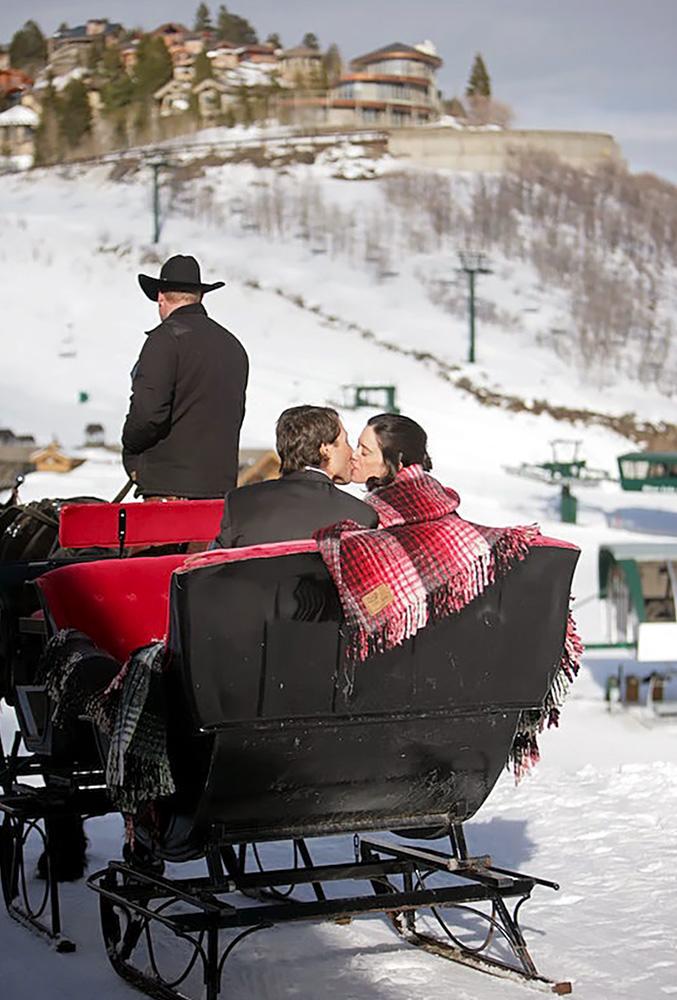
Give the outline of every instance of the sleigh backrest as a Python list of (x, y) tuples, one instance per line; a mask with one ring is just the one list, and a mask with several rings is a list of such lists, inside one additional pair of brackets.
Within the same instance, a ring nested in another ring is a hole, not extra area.
[(76, 629), (86, 634), (99, 647), (123, 663), (134, 649), (165, 637), (167, 630), (169, 587), (173, 571), (185, 562), (185, 554), (142, 558), (103, 560), (77, 563), (55, 569), (41, 576), (37, 582), (46, 612), (54, 630)]
[[(349, 667), (345, 662), (337, 597), (318, 553), (306, 551), (267, 555), (263, 546), (256, 558), (209, 563), (174, 574), (170, 606), (170, 644), (173, 674), (193, 719), (194, 731), (213, 733), (211, 760), (195, 819), (196, 829), (218, 828), (225, 840), (265, 839), (313, 833), (424, 826), (466, 819), (481, 806), (507, 760), (521, 711), (541, 707), (559, 662), (566, 627), (570, 582), (579, 551), (554, 543), (541, 546), (461, 612), (423, 631), (394, 650)], [(183, 749), (177, 773), (196, 781)]]
[(188, 542), (209, 542), (218, 534), (223, 508), (223, 499), (207, 500), (85, 504), (80, 503), (64, 504), (60, 511), (59, 526), (59, 542), (62, 548), (108, 547), (131, 546)]

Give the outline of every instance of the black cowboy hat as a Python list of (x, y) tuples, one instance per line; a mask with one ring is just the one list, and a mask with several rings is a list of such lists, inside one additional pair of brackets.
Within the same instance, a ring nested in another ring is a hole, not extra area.
[(200, 292), (205, 293), (223, 287), (226, 283), (222, 281), (211, 284), (206, 284), (201, 281), (200, 267), (198, 261), (192, 256), (177, 255), (168, 259), (162, 266), (159, 278), (155, 278), (144, 274), (139, 274), (138, 279), (140, 286), (149, 299), (157, 301), (159, 292), (174, 291)]

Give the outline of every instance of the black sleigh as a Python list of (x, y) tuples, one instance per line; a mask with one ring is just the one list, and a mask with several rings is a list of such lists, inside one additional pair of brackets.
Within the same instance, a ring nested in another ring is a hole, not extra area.
[[(157, 804), (150, 824), (138, 819), (135, 838), (155, 859), (148, 866), (114, 861), (88, 879), (100, 898), (102, 929), (109, 958), (118, 973), (151, 996), (174, 999), (190, 995), (196, 979), (208, 1000), (225, 993), (224, 966), (236, 945), (251, 934), (288, 921), (348, 921), (368, 913), (384, 913), (408, 943), (486, 971), (548, 983), (557, 994), (570, 992), (570, 985), (540, 976), (517, 921), (521, 906), (537, 885), (558, 889), (555, 883), (496, 866), (491, 858), (469, 853), (463, 827), (486, 799), (506, 764), (525, 713), (541, 712), (558, 670), (565, 639), (570, 585), (579, 551), (548, 540), (460, 613), (422, 631), (395, 650), (350, 666), (345, 660), (337, 595), (311, 542), (194, 557), (171, 575), (166, 686), (168, 752), (177, 792)], [(131, 561), (102, 564), (102, 573), (130, 573)], [(272, 866), (261, 859), (283, 855), (281, 842), (288, 842), (289, 863)], [(198, 875), (195, 870), (159, 864), (206, 859)], [(169, 950), (158, 942), (167, 935), (176, 945), (168, 968), (161, 963)]]

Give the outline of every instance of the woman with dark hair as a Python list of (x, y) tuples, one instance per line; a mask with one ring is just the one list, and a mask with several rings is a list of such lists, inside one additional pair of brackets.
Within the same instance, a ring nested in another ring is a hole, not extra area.
[(399, 414), (385, 413), (370, 418), (360, 436), (351, 462), (352, 482), (365, 483), (370, 492), (393, 482), (401, 469), (417, 465), (427, 472), (432, 469), (432, 463), (427, 451), (427, 434), (420, 425), (410, 418)]

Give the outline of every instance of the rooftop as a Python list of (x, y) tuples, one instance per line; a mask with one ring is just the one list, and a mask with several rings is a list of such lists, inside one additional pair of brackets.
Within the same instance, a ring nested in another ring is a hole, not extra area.
[[(98, 37), (100, 36), (88, 33), (87, 24), (83, 24), (71, 28), (68, 27), (62, 30), (58, 30), (51, 36), (55, 39), (67, 40), (75, 40)], [(101, 19), (95, 23), (100, 23), (104, 25), (102, 33), (104, 35), (121, 32), (123, 28), (122, 24), (118, 23), (111, 23), (104, 19)]]
[(27, 107), (20, 105), (16, 105), (1, 113), (0, 114), (0, 127), (12, 126), (19, 125), (33, 127), (37, 127), (40, 121), (39, 117), (34, 111)]
[(351, 60), (351, 64), (356, 64), (372, 62), (381, 58), (405, 56), (424, 62), (437, 67), (442, 65), (442, 60), (434, 51), (434, 46), (430, 43), (422, 43), (419, 47), (399, 42), (394, 42)]
[(281, 55), (281, 58), (299, 57), (318, 58), (322, 58), (322, 53), (318, 50), (300, 45), (289, 49), (284, 50)]

